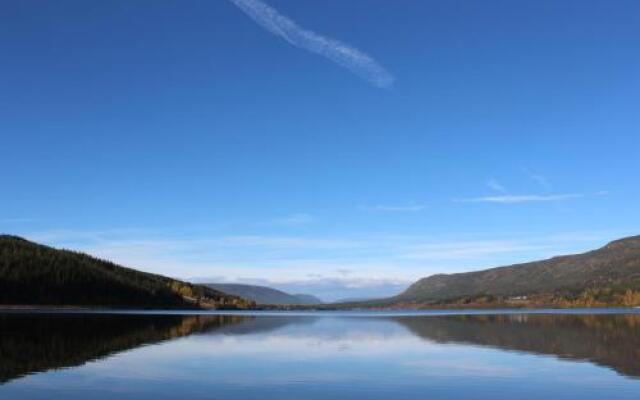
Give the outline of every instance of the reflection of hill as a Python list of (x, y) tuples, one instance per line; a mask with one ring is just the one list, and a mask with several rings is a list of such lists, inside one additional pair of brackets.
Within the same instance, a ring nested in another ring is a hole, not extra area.
[(236, 324), (227, 324), (216, 329), (212, 332), (216, 334), (226, 334), (235, 335), (252, 334), (275, 331), (285, 326), (294, 325), (302, 325), (311, 324), (316, 321), (319, 317), (307, 316), (298, 316), (294, 317), (288, 316), (272, 316), (248, 317), (240, 323)]
[(235, 316), (123, 315), (67, 314), (0, 314), (0, 384), (27, 374), (52, 369), (75, 366), (119, 352), (145, 345), (189, 335), (198, 332), (205, 332), (253, 320), (253, 317)]
[(502, 349), (553, 355), (566, 359), (579, 360), (587, 360), (613, 369), (620, 373), (634, 377), (640, 377), (640, 315), (521, 315), (514, 315), (423, 317), (397, 317), (393, 319), (406, 327), (415, 334), (423, 338), (440, 343), (463, 343), (490, 346)]

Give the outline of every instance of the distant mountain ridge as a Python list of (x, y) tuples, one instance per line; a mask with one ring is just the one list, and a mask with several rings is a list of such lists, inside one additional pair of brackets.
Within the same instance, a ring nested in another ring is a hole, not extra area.
[(20, 237), (8, 235), (0, 235), (0, 305), (12, 305), (103, 307), (134, 308), (242, 308), (253, 307), (253, 302), (201, 286), (158, 275), (143, 272), (128, 268), (78, 252), (57, 249), (34, 243)]
[(316, 304), (322, 304), (325, 302), (316, 296), (309, 294), (293, 294), (293, 296), (299, 299), (302, 303), (299, 304), (307, 304), (311, 305)]
[(534, 304), (538, 301), (551, 301), (559, 304), (592, 306), (603, 305), (640, 305), (640, 235), (614, 241), (599, 249), (580, 254), (555, 257), (550, 259), (465, 273), (433, 275), (419, 280), (398, 296), (381, 301), (388, 303), (421, 304), (435, 304), (452, 302), (507, 301), (515, 303)]
[(241, 297), (255, 302), (260, 305), (314, 305), (323, 303), (321, 300), (314, 296), (306, 294), (290, 294), (279, 290), (264, 286), (232, 283), (205, 283), (202, 285), (227, 294)]

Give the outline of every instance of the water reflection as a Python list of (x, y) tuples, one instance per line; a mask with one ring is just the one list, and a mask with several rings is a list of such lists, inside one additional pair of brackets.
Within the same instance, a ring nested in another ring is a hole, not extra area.
[(614, 315), (546, 315), (516, 314), (515, 315), (455, 316), (427, 318), (403, 317), (392, 318), (397, 322), (408, 328), (411, 332), (425, 339), (439, 343), (464, 343), (490, 346), (501, 349), (522, 351), (556, 356), (563, 359), (584, 360), (612, 368), (618, 372), (633, 377), (640, 377), (640, 314)]
[(181, 316), (90, 314), (19, 314), (0, 314), (0, 383), (31, 373), (60, 368), (81, 365), (88, 361), (99, 359), (114, 353), (139, 347), (144, 345), (177, 338), (197, 332), (207, 332), (231, 325), (236, 325), (251, 318), (239, 316)]
[[(5, 314), (0, 316), (0, 398), (49, 399), (52, 391), (66, 399), (85, 398), (90, 392), (93, 399), (161, 399), (184, 395), (193, 399), (210, 398), (213, 390), (217, 398), (268, 399), (291, 398), (322, 399), (330, 397), (359, 399), (408, 398), (482, 398), (539, 398), (553, 394), (555, 398), (634, 398), (640, 387), (640, 380), (626, 379), (640, 377), (640, 314), (588, 315), (493, 315), (356, 317), (337, 314), (329, 316), (181, 315)], [(610, 368), (621, 375), (596, 366)], [(25, 375), (47, 371), (21, 379)]]

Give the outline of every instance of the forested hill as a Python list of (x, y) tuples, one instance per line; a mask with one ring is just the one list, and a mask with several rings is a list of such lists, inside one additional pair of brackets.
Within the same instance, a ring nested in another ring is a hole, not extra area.
[(31, 242), (16, 236), (0, 235), (0, 305), (36, 305), (59, 306), (115, 307), (124, 308), (248, 308), (254, 306), (253, 302), (234, 296), (228, 295), (210, 288), (128, 268), (81, 253), (67, 250), (60, 250)]
[(387, 299), (387, 303), (404, 304), (469, 304), (496, 303), (533, 306), (542, 305), (565, 306), (640, 306), (640, 235), (614, 241), (599, 249), (581, 254), (556, 257), (550, 259), (467, 273), (434, 275), (420, 280), (412, 285), (403, 293), (391, 299)]

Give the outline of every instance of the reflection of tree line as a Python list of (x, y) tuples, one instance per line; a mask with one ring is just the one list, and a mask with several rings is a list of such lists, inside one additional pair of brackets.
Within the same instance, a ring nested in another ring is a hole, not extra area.
[[(119, 352), (145, 345), (195, 334), (224, 334), (232, 335), (255, 334), (271, 331), (292, 324), (312, 324), (317, 317), (299, 317), (277, 316), (263, 317), (232, 315), (218, 316), (75, 314), (0, 314), (0, 384), (30, 373), (80, 365)], [(544, 315), (510, 314), (511, 315), (435, 316), (426, 317), (414, 316), (384, 318), (407, 327), (416, 336), (440, 343), (457, 343), (483, 345), (502, 349), (554, 355), (564, 359), (587, 360), (608, 367), (629, 376), (640, 377), (640, 315)], [(313, 337), (313, 325), (303, 333)]]
[(193, 333), (210, 331), (229, 325), (237, 324), (252, 318), (241, 316), (184, 316), (84, 314), (55, 315), (51, 314), (32, 315), (22, 314), (0, 314), (0, 383), (34, 372), (81, 365), (89, 361), (105, 357), (116, 352), (132, 349), (144, 345), (185, 336)]
[(392, 319), (405, 326), (413, 333), (423, 338), (440, 343), (457, 343), (483, 345), (502, 349), (554, 355), (564, 359), (585, 360), (611, 368), (622, 374), (640, 378), (640, 314), (616, 315), (548, 315), (511, 314), (480, 316), (476, 315), (436, 317), (397, 317)]

